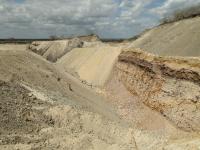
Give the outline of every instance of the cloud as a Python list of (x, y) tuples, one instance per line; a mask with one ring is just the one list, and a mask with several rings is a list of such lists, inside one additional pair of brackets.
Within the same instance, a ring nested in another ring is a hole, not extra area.
[(156, 8), (152, 8), (152, 10), (151, 11), (156, 14), (162, 17), (162, 16), (167, 15), (174, 11), (175, 10), (184, 8), (189, 7), (198, 3), (200, 3), (200, 0), (188, 0), (190, 1), (186, 0), (166, 0), (164, 4), (161, 6)]
[[(34, 29), (42, 30), (44, 32), (44, 36), (47, 36), (45, 32), (49, 32), (50, 35), (54, 29), (54, 34), (61, 34), (62, 31), (64, 35), (65, 34), (73, 34), (69, 32), (69, 30), (76, 34), (84, 34), (84, 31), (79, 32), (84, 29), (87, 33), (89, 29), (91, 30), (95, 28), (95, 24), (99, 22), (103, 22), (105, 20), (110, 18), (117, 9), (117, 5), (111, 0), (58, 0), (60, 1), (52, 0), (44, 0), (40, 1), (36, 0), (27, 0), (22, 3), (17, 3), (13, 0), (6, 1), (2, 0), (0, 2), (0, 14), (1, 12), (0, 20), (2, 24), (8, 28), (17, 29), (25, 28), (30, 29), (30, 35), (35, 33), (31, 33)], [(5, 30), (1, 25), (0, 30)]]
[[(161, 16), (167, 12), (177, 8), (180, 5), (185, 5), (188, 3), (187, 0), (168, 0), (160, 6), (156, 7), (153, 4), (162, 0), (58, 0), (0, 0), (0, 38), (7, 38), (11, 37), (20, 38), (46, 38), (51, 35), (63, 35), (67, 36), (72, 35), (76, 35), (89, 34), (94, 33), (99, 35), (104, 38), (125, 38), (133, 36), (137, 34), (146, 28), (153, 26), (158, 18), (157, 16)], [(199, 0), (190, 0), (194, 3)]]

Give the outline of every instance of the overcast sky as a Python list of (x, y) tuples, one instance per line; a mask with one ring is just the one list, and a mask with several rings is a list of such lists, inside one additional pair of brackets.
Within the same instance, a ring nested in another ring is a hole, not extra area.
[(200, 0), (0, 0), (0, 38), (8, 38), (12, 37), (17, 38), (47, 38), (51, 35), (68, 36), (72, 35), (97, 34), (103, 38), (126, 38), (131, 37), (139, 33), (145, 29), (158, 24), (160, 18), (176, 9), (178, 9), (199, 3)]

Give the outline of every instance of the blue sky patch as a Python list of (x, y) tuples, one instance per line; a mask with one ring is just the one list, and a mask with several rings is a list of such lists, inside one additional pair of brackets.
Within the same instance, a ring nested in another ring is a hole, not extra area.
[(8, 38), (12, 37), (17, 38), (47, 38), (51, 35), (65, 36), (76, 35), (90, 34), (92, 33), (97, 34), (103, 38), (128, 38), (138, 34), (142, 31), (158, 24), (160, 19), (164, 16), (179, 8), (182, 8), (199, 4), (200, 0), (137, 0), (90, 0), (92, 1), (84, 0), (0, 0), (0, 25), (0, 38)]

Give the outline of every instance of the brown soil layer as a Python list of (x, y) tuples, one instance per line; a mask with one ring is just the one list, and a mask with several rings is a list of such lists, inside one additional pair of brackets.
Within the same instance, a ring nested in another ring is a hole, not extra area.
[(159, 112), (164, 116), (171, 121), (178, 127), (184, 130), (189, 131), (200, 131), (200, 86), (199, 88), (200, 78), (199, 72), (200, 70), (199, 64), (199, 59), (192, 58), (164, 57), (155, 56), (144, 52), (140, 50), (133, 50), (133, 49), (121, 53), (119, 57), (119, 62), (115, 65), (118, 71), (119, 77), (131, 93), (138, 95), (142, 102), (151, 108)]

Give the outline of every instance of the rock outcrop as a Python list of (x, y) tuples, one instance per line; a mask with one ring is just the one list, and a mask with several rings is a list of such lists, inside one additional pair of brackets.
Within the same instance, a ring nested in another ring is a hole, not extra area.
[(169, 57), (161, 57), (157, 56), (144, 52), (140, 50), (135, 50), (131, 49), (123, 52), (119, 55), (118, 61), (115, 67), (119, 79), (126, 87), (132, 94), (136, 94), (144, 104), (155, 110), (159, 112), (169, 120), (177, 127), (182, 129), (186, 131), (200, 131), (200, 59), (196, 58)]

